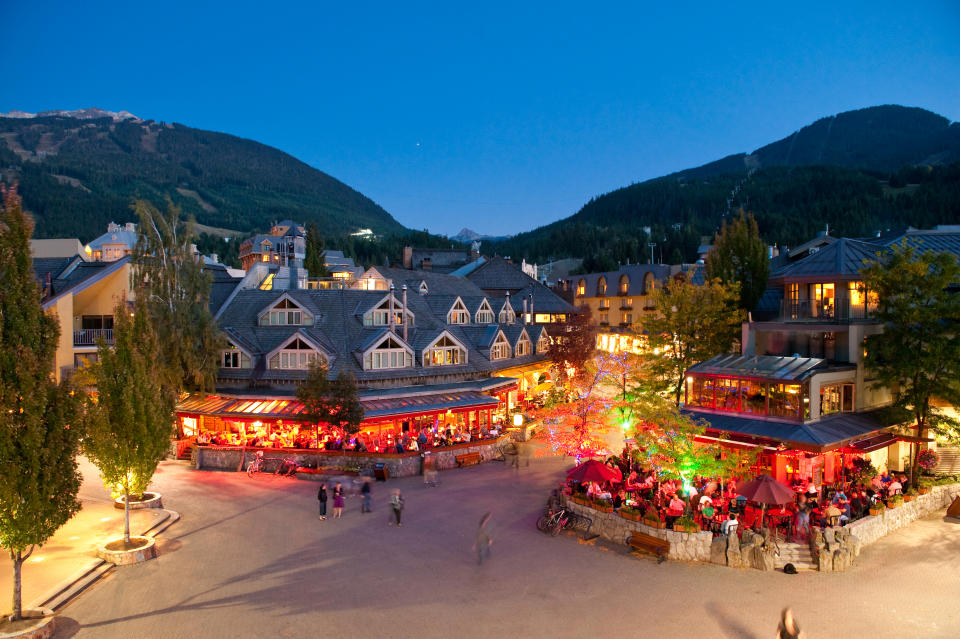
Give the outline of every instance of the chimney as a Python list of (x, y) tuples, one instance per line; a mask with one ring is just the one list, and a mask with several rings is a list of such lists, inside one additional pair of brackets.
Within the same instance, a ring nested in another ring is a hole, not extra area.
[(527, 309), (527, 299), (523, 298), (522, 302), (523, 310), (523, 323), (527, 325), (527, 316), (528, 318)]
[(535, 324), (534, 303), (533, 295), (531, 292), (529, 295), (529, 300), (530, 324)]
[(510, 291), (506, 291), (505, 304), (508, 310), (507, 321), (507, 325), (512, 325), (513, 321), (512, 320), (513, 314), (511, 313), (512, 309), (512, 306), (510, 302)]
[(396, 333), (396, 330), (394, 322), (395, 313), (394, 300), (394, 296), (395, 288), (391, 280), (389, 291), (389, 307), (388, 326), (390, 331)]
[(402, 267), (409, 270), (413, 268), (412, 257), (412, 253), (413, 249), (409, 246), (404, 246), (402, 253)]
[[(407, 285), (403, 283), (402, 287), (402, 299), (404, 315), (404, 320), (406, 320), (407, 296)], [(402, 322), (403, 332), (403, 338), (405, 342), (408, 340), (408, 324), (407, 320)]]
[(432, 271), (432, 259), (429, 257), (424, 257), (421, 262), (421, 269), (425, 271)]

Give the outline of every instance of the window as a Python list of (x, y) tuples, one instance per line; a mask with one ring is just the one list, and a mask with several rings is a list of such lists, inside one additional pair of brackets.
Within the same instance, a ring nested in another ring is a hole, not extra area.
[[(388, 297), (377, 307), (366, 314), (364, 318), (364, 326), (387, 326), (390, 322), (390, 298)], [(402, 325), (405, 313), (401, 304), (394, 298), (393, 307), (393, 323), (397, 325)], [(406, 313), (412, 325), (412, 314)]]
[(432, 366), (459, 365), (466, 362), (466, 352), (455, 341), (444, 335), (443, 337), (427, 350), (424, 360), (425, 365)]
[(621, 323), (626, 324), (631, 324), (632, 322), (632, 314), (630, 313), (622, 313), (621, 316)]
[(835, 311), (835, 285), (832, 283), (810, 284), (811, 297), (813, 304), (813, 317), (833, 318)]
[(520, 357), (525, 356), (530, 354), (532, 350), (532, 346), (531, 342), (525, 332), (520, 338), (515, 349), (515, 356)]
[(644, 293), (647, 295), (651, 295), (656, 288), (656, 281), (653, 273), (648, 272), (644, 277)]
[(622, 274), (620, 278), (619, 283), (619, 295), (626, 295), (629, 290), (629, 278), (626, 274)]
[(601, 276), (598, 280), (597, 285), (597, 296), (602, 296), (606, 295), (607, 289), (607, 282), (605, 277)]
[(289, 299), (283, 298), (269, 311), (261, 316), (260, 321), (260, 326), (304, 326), (312, 324), (313, 318), (311, 315), (305, 312)]
[(425, 281), (422, 281), (419, 286), (419, 294), (422, 295), (426, 295), (428, 292), (428, 287)]
[(610, 300), (608, 299), (603, 299), (599, 301), (599, 308), (600, 310), (609, 309), (610, 307)]
[(490, 360), (497, 360), (509, 358), (511, 349), (508, 341), (502, 333), (499, 333), (490, 351)]
[(578, 296), (585, 296), (585, 279), (580, 279), (577, 285), (576, 294)]
[(486, 299), (484, 299), (481, 304), (481, 305), (476, 314), (475, 318), (475, 322), (479, 324), (490, 324), (494, 323), (494, 314)]
[(829, 384), (820, 387), (820, 414), (824, 415), (841, 412), (852, 412), (854, 409), (854, 384)]
[(223, 368), (249, 368), (249, 357), (235, 346), (231, 344), (229, 348), (221, 352), (221, 364)]
[(447, 319), (448, 324), (469, 324), (469, 313), (462, 301), (458, 299), (450, 311), (448, 312)]
[(499, 314), (499, 323), (512, 323), (515, 321), (516, 317), (515, 311), (510, 306), (505, 304), (505, 305)]
[(392, 337), (389, 337), (381, 342), (379, 346), (366, 354), (365, 359), (365, 368), (374, 370), (385, 369), (407, 368), (413, 366), (412, 355), (402, 344)]
[(550, 345), (550, 340), (545, 331), (541, 333), (541, 334), (537, 342), (536, 351), (538, 354), (542, 354), (548, 352)]
[(310, 346), (298, 338), (289, 343), (282, 349), (273, 354), (270, 359), (268, 368), (276, 370), (307, 370), (313, 362), (318, 360), (325, 364), (326, 360)]
[(599, 320), (601, 324), (609, 324), (609, 313), (605, 312), (601, 312), (599, 315)]

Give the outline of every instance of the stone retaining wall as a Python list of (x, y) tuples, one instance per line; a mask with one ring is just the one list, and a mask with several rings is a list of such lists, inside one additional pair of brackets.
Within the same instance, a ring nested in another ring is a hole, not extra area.
[[(267, 461), (266, 472), (274, 472), (281, 459), (289, 457), (296, 458), (301, 466), (313, 467), (322, 466), (358, 466), (362, 469), (371, 469), (376, 464), (383, 463), (388, 470), (391, 477), (405, 477), (422, 474), (422, 452), (392, 453), (359, 453), (351, 451), (326, 451), (306, 449), (247, 448), (245, 454), (244, 469), (261, 449)], [(496, 449), (501, 443), (511, 440), (507, 435), (496, 439), (490, 439), (431, 449), (430, 455), (436, 468), (446, 470), (456, 467), (456, 456), (476, 452), (480, 454), (483, 461), (489, 461), (497, 455)], [(196, 470), (221, 470), (236, 471), (241, 464), (242, 448), (227, 446), (197, 446), (194, 455)]]
[(672, 560), (699, 561), (709, 561), (713, 536), (711, 532), (687, 533), (664, 529), (653, 528), (645, 524), (625, 519), (616, 513), (606, 513), (568, 500), (567, 507), (577, 513), (593, 520), (590, 532), (617, 544), (624, 544), (632, 532), (639, 532), (668, 541), (670, 545), (668, 558)]
[(916, 520), (948, 507), (956, 497), (960, 495), (960, 484), (945, 485), (933, 487), (932, 491), (925, 495), (918, 495), (913, 501), (904, 503), (897, 508), (887, 509), (879, 516), (869, 516), (848, 524), (845, 528), (849, 529), (851, 533), (856, 535), (862, 545), (870, 544), (891, 532), (903, 527)]

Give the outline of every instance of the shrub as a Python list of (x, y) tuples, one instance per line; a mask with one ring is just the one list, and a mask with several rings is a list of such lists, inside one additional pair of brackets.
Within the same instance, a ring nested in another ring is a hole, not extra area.
[(925, 471), (930, 471), (936, 468), (939, 462), (939, 457), (935, 450), (925, 449), (919, 452), (917, 464)]

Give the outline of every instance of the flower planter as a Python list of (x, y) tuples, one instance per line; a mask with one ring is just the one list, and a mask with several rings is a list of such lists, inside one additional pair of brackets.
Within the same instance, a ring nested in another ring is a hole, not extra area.
[(912, 495), (904, 495), (904, 502), (908, 503), (914, 500), (916, 496)]
[(622, 518), (632, 521), (641, 521), (643, 516), (642, 514), (638, 513), (633, 513), (625, 512), (621, 510), (619, 513)]
[(898, 502), (894, 502), (892, 501), (887, 504), (887, 509), (892, 509), (896, 508), (901, 504)]
[(919, 494), (922, 495), (928, 494), (932, 491), (930, 487), (920, 487), (918, 490)]
[(699, 528), (695, 528), (684, 526), (679, 526), (675, 524), (672, 529), (677, 532), (690, 533), (695, 533), (700, 532)]
[(47, 609), (32, 609), (24, 608), (22, 611), (24, 619), (16, 622), (10, 622), (8, 618), (4, 616), (0, 622), (0, 638), (7, 639), (49, 639), (52, 635), (55, 628), (55, 620), (54, 611)]
[(613, 513), (613, 506), (609, 505), (593, 504), (592, 507), (596, 510), (607, 513)]
[(881, 516), (883, 512), (883, 509), (875, 509), (871, 508), (870, 510), (869, 508), (869, 514), (872, 516)]

